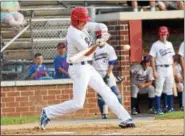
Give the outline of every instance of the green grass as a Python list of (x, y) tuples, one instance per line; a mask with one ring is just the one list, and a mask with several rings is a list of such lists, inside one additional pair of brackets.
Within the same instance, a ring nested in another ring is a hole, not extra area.
[(176, 112), (166, 113), (162, 115), (157, 115), (156, 114), (155, 119), (183, 119), (184, 117), (184, 112), (182, 111), (178, 111)]
[(29, 123), (38, 122), (40, 119), (40, 117), (36, 116), (26, 116), (24, 117), (1, 117), (1, 125), (5, 125), (16, 124), (20, 124)]

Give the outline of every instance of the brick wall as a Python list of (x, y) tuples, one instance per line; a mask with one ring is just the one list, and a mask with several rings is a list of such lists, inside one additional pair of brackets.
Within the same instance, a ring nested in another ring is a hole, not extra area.
[(105, 23), (108, 27), (109, 33), (111, 34), (111, 38), (108, 43), (114, 47), (118, 56), (118, 60), (117, 64), (114, 69), (114, 72), (119, 75), (123, 76), (124, 80), (123, 84), (119, 86), (122, 94), (124, 107), (129, 111), (130, 111), (130, 106), (131, 102), (130, 97), (131, 99), (130, 90), (130, 74), (129, 69), (130, 71), (129, 55), (129, 51), (124, 51), (122, 45), (129, 44), (129, 22), (127, 21), (122, 21), (116, 20), (118, 21), (102, 22)]

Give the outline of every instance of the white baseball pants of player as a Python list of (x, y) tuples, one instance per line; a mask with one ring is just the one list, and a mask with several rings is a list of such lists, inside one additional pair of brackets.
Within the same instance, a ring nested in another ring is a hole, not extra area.
[(73, 96), (72, 100), (66, 101), (60, 104), (55, 105), (46, 107), (46, 108), (43, 109), (46, 111), (46, 114), (50, 119), (57, 116), (61, 116), (75, 111), (83, 108), (85, 100), (86, 94), (86, 92), (88, 85), (92, 88), (98, 93), (102, 96), (107, 105), (109, 106), (113, 113), (115, 113), (117, 116), (121, 121), (125, 121), (129, 119), (131, 119), (131, 117), (127, 111), (125, 109), (119, 102), (116, 96), (104, 82), (102, 78), (98, 72), (89, 64), (81, 65), (79, 62), (78, 64), (70, 65), (68, 71), (70, 76), (73, 81)]
[(153, 86), (151, 85), (145, 88), (140, 88), (135, 85), (132, 85), (131, 88), (132, 92), (132, 96), (133, 98), (137, 98), (138, 96), (138, 92), (140, 94), (144, 94), (148, 93), (148, 97), (150, 98), (154, 98), (155, 97), (155, 93), (154, 90), (155, 90)]
[(173, 91), (172, 91), (174, 79), (173, 73), (173, 69), (172, 66), (168, 66), (170, 67), (157, 67), (158, 78), (157, 78), (155, 82), (156, 84), (155, 95), (160, 97), (163, 91), (164, 88), (164, 92), (168, 95), (173, 95)]

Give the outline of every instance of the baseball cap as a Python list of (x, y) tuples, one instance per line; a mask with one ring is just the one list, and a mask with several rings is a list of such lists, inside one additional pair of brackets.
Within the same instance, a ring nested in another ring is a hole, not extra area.
[(143, 61), (143, 62), (148, 63), (146, 62), (150, 62), (150, 56), (144, 56)]
[(65, 48), (66, 47), (64, 42), (60, 42), (59, 44), (58, 42), (57, 49)]

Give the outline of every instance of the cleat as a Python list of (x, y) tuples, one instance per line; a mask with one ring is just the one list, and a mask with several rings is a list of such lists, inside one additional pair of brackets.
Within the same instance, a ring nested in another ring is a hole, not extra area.
[(175, 111), (172, 107), (169, 111), (168, 109), (168, 113), (175, 112)]
[(102, 119), (108, 119), (108, 116), (106, 114), (102, 114)]
[(138, 113), (134, 107), (131, 112), (132, 115), (137, 115)]
[(152, 109), (149, 109), (148, 114), (156, 114), (157, 112), (154, 108), (150, 108)]
[(47, 129), (46, 128), (47, 123), (48, 124), (50, 120), (47, 116), (44, 109), (43, 108), (41, 113), (40, 120), (40, 128), (43, 130)]
[(164, 114), (160, 109), (156, 111), (158, 112), (155, 114), (159, 115), (163, 115)]
[(120, 128), (135, 128), (136, 127), (132, 120), (133, 119), (130, 119), (124, 122), (121, 122), (119, 125)]
[(167, 107), (163, 109), (163, 113), (167, 113), (168, 111), (168, 107)]

